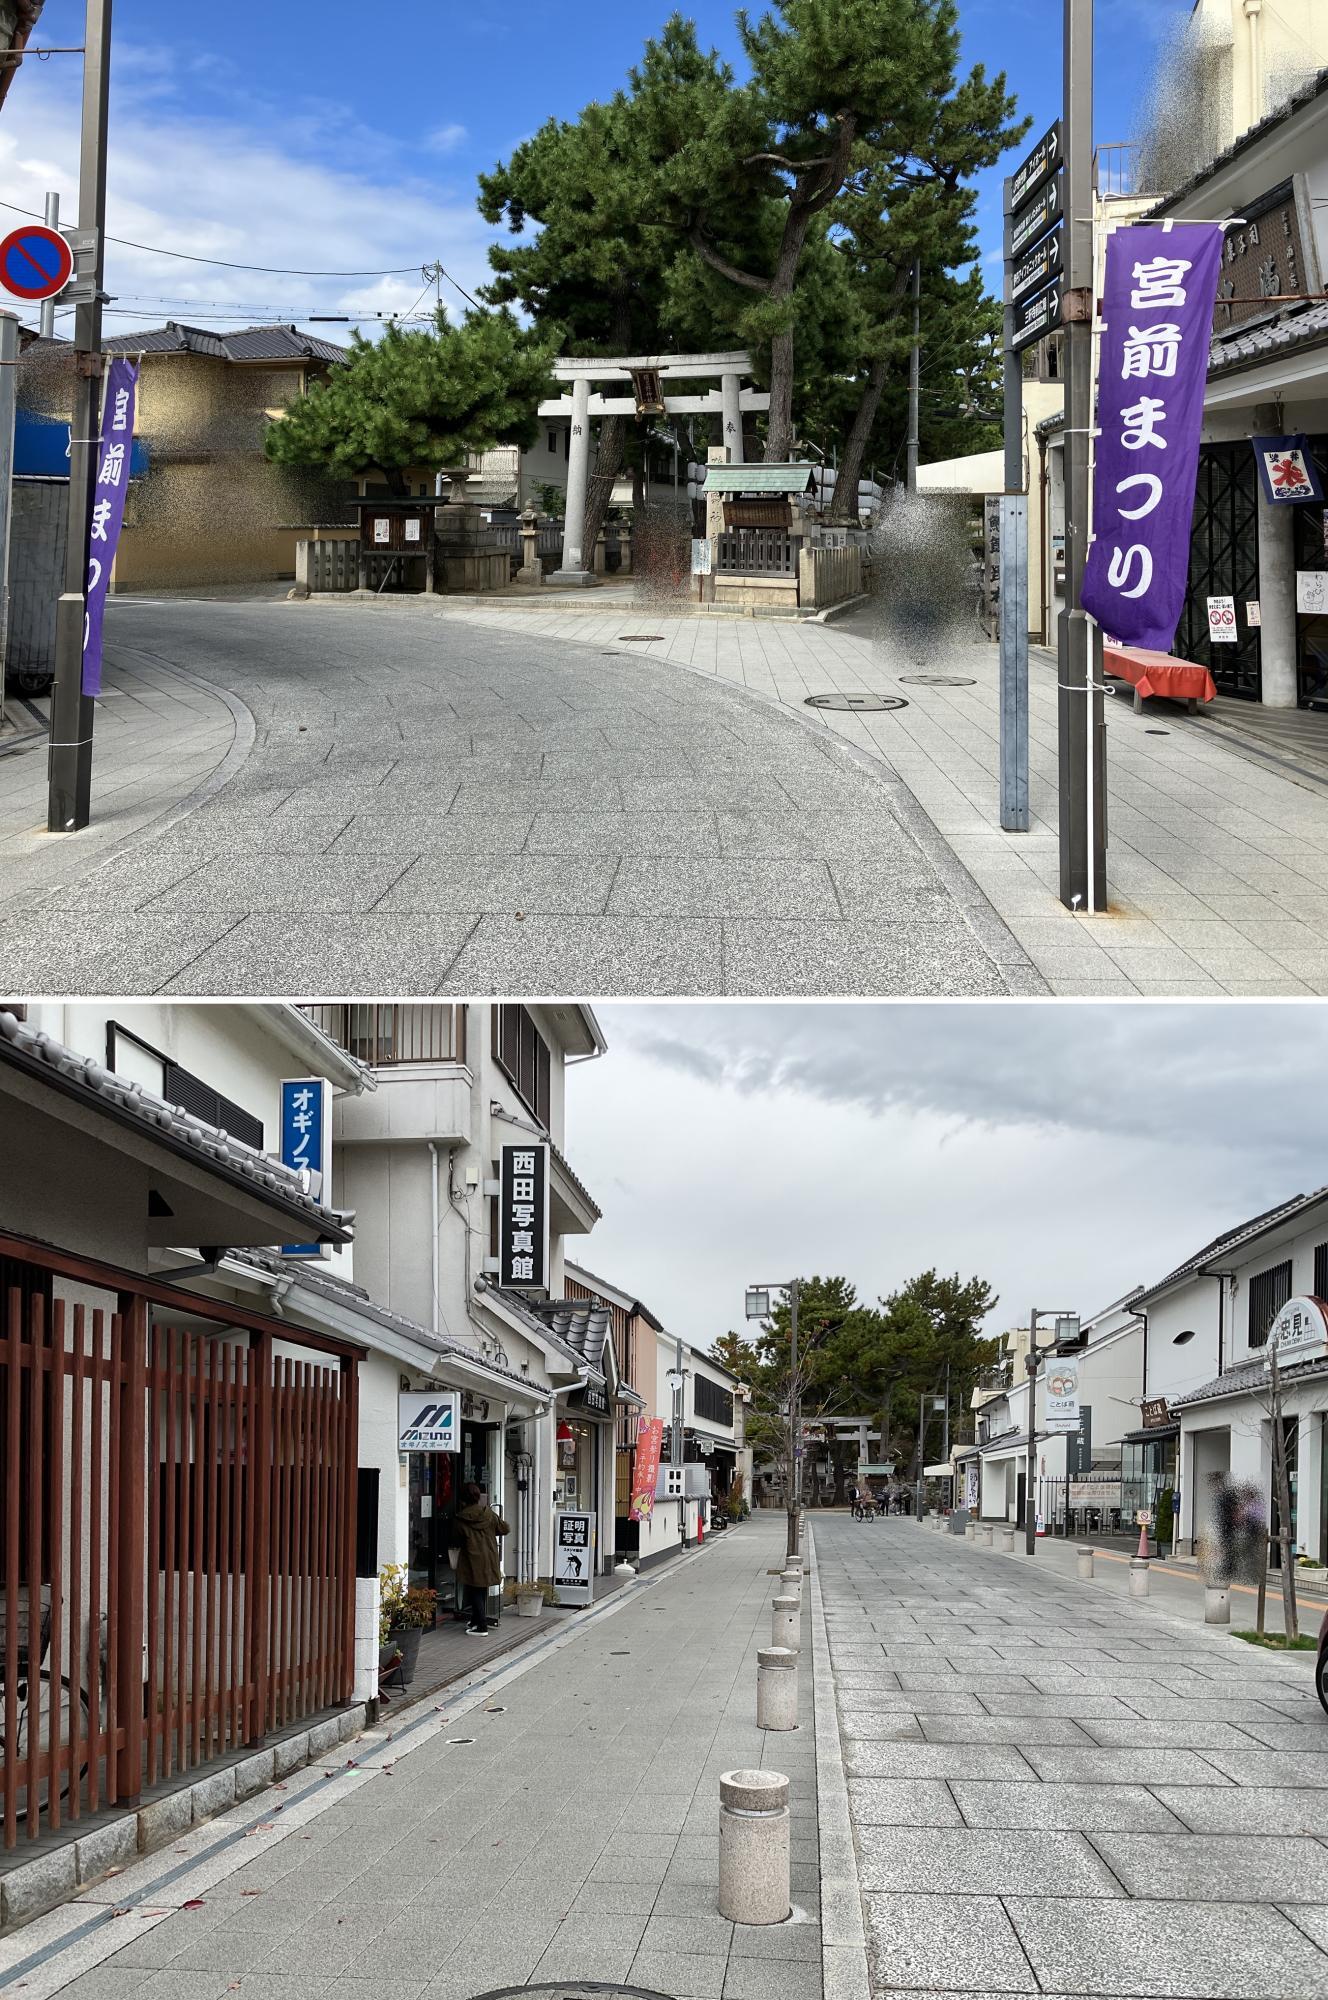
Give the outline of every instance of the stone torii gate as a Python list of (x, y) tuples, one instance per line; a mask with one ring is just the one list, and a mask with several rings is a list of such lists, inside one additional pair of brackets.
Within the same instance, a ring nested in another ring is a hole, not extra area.
[[(753, 368), (747, 351), (719, 353), (559, 360), (552, 369), (557, 381), (570, 383), (571, 394), (539, 404), (539, 417), (570, 419), (571, 430), (565, 508), (565, 527), (561, 565), (550, 580), (566, 585), (589, 586), (596, 581), (584, 547), (585, 512), (590, 468), (590, 418), (601, 416), (720, 414), (724, 443), (731, 458), (742, 458), (742, 413), (769, 410), (770, 394), (741, 386)], [(668, 381), (686, 382), (718, 378), (720, 387), (699, 393), (667, 395)], [(631, 382), (633, 394), (616, 396), (593, 390), (595, 382)]]

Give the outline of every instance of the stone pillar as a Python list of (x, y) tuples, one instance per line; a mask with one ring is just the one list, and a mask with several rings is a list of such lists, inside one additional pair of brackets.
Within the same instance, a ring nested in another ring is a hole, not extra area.
[(1007, 1525), (1002, 1530), (1002, 1547), (1005, 1553), (1013, 1553), (1015, 1544), (1015, 1531), (1013, 1527)]
[(1129, 1576), (1129, 1593), (1132, 1598), (1147, 1599), (1149, 1592), (1149, 1563), (1146, 1558), (1131, 1558)]
[(798, 1653), (786, 1646), (777, 1645), (757, 1651), (757, 1728), (775, 1731), (790, 1731), (797, 1728), (797, 1677)]
[[(1296, 569), (1294, 547), (1295, 507), (1266, 502), (1260, 480), (1258, 498), (1260, 641), (1263, 704), (1290, 709), (1297, 705)], [(1252, 426), (1254, 434), (1275, 434), (1282, 429), (1282, 417), (1276, 405), (1256, 406)]]
[(779, 1595), (772, 1602), (772, 1646), (796, 1653), (800, 1650), (799, 1639), (799, 1627), (800, 1607), (798, 1598), (794, 1595)]
[(593, 565), (595, 574), (599, 576), (606, 574), (607, 566), (607, 537), (605, 529), (601, 528), (598, 534), (594, 551)]
[(573, 409), (567, 477), (564, 534), (561, 564), (553, 579), (559, 583), (591, 586), (594, 575), (587, 569), (583, 544), (590, 461), (590, 436), (589, 405), (591, 384), (587, 377), (577, 377), (572, 384)]
[(631, 546), (632, 530), (630, 524), (624, 523), (620, 528), (619, 534), (620, 542), (620, 565), (619, 574), (623, 576), (632, 574), (632, 553)]
[(1206, 1586), (1204, 1596), (1204, 1617), (1207, 1624), (1230, 1625), (1230, 1596), (1228, 1588), (1221, 1586)]
[(977, 1531), (975, 1523), (971, 1520), (965, 1524), (964, 1535), (966, 1541), (973, 1542), (976, 1540)]
[(741, 377), (736, 371), (721, 375), (722, 417), (721, 423), (722, 435), (721, 442), (725, 449), (729, 462), (743, 462), (742, 414), (740, 401)]
[(377, 1701), (378, 1695), (380, 1585), (377, 1576), (356, 1577), (355, 1596), (354, 1662), (352, 1701), (357, 1702)]
[(981, 1533), (984, 1546), (991, 1549), (994, 1545), (994, 1526), (990, 1524), (981, 1524)]
[(1091, 1580), (1094, 1576), (1094, 1549), (1090, 1547), (1080, 1547), (1077, 1551), (1077, 1573), (1080, 1580)]
[(720, 1775), (718, 1914), (737, 1924), (760, 1925), (782, 1923), (790, 1915), (790, 1867), (791, 1855), (788, 1777), (769, 1769), (744, 1769)]
[(520, 531), (522, 561), (515, 580), (523, 585), (538, 586), (543, 583), (543, 573), (538, 554), (538, 515), (535, 509), (528, 508), (521, 514)]

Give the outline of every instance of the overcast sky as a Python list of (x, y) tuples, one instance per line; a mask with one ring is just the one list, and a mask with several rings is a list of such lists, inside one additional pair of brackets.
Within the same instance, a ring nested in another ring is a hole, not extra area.
[(597, 1007), (610, 1047), (606, 1056), (568, 1074), (568, 1156), (605, 1212), (591, 1236), (567, 1246), (593, 1270), (643, 1299), (670, 1328), (701, 1345), (741, 1320), (745, 1284), (813, 1273), (847, 1275), (869, 1302), (929, 1266), (987, 1278), (1001, 1299), (988, 1331), (1026, 1322), (1030, 1303), (1093, 1313), (1136, 1284), (1157, 1278), (1224, 1228), (1328, 1180), (1321, 1116), (1328, 1071), (1323, 1009), (1288, 1003), (777, 1004), (625, 1003)]

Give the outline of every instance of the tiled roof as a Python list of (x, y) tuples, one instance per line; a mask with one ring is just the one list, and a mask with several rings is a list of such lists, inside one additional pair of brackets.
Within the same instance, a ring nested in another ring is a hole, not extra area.
[(197, 354), (238, 362), (270, 360), (321, 360), (333, 363), (346, 360), (348, 350), (331, 342), (301, 332), (293, 326), (276, 324), (220, 332), (170, 321), (162, 328), (114, 335), (102, 342), (107, 352), (124, 354), (157, 353)]
[(614, 1301), (622, 1301), (626, 1310), (633, 1315), (639, 1315), (658, 1331), (663, 1331), (663, 1325), (645, 1304), (638, 1298), (592, 1272), (582, 1263), (568, 1261), (565, 1267), (568, 1274), (591, 1290)]
[(1284, 353), (1328, 342), (1328, 301), (1281, 313), (1268, 320), (1215, 335), (1212, 344), (1209, 367), (1210, 377), (1234, 371)]
[(1195, 1273), (1218, 1257), (1228, 1253), (1328, 1196), (1328, 1188), (1322, 1188), (1308, 1195), (1301, 1194), (1220, 1235), (1153, 1285), (1144, 1287), (1137, 1295), (1139, 1300), (1151, 1298), (1181, 1279)]
[(570, 1300), (546, 1301), (535, 1299), (520, 1291), (494, 1285), (493, 1292), (513, 1314), (543, 1338), (562, 1348), (569, 1358), (580, 1364), (588, 1364), (595, 1373), (602, 1374), (603, 1349), (610, 1327), (610, 1310), (587, 1301)]
[(477, 1347), (436, 1331), (377, 1304), (363, 1287), (333, 1276), (311, 1265), (292, 1266), (289, 1260), (262, 1250), (236, 1249), (228, 1252), (228, 1258), (263, 1270), (293, 1273), (297, 1287), (304, 1287), (328, 1299), (352, 1306), (358, 1313), (421, 1344), (435, 1349), (441, 1356), (451, 1355), (519, 1384), (525, 1392), (541, 1393), (528, 1377)]
[(323, 1203), (308, 1192), (300, 1172), (285, 1165), (87, 1057), (78, 1054), (47, 1033), (37, 1031), (8, 1012), (0, 1011), (0, 1059), (24, 1071), (61, 1084), (99, 1109), (129, 1119), (153, 1137), (166, 1141), (173, 1149), (194, 1152), (206, 1164), (307, 1216), (321, 1234), (347, 1241), (353, 1233), (353, 1211), (341, 1211)]
[[(1232, 1367), (1201, 1387), (1182, 1396), (1171, 1398), (1169, 1406), (1172, 1410), (1261, 1388), (1268, 1382), (1268, 1371), (1264, 1360), (1262, 1356)], [(1294, 1381), (1328, 1373), (1328, 1357), (1318, 1356), (1299, 1363), (1291, 1363), (1280, 1368), (1279, 1375), (1282, 1382)]]
[(1164, 216), (1207, 182), (1223, 167), (1258, 144), (1260, 140), (1318, 97), (1328, 92), (1328, 69), (1322, 69), (1270, 113), (1250, 127), (1200, 170), (1157, 203), (1144, 219), (1154, 216)]

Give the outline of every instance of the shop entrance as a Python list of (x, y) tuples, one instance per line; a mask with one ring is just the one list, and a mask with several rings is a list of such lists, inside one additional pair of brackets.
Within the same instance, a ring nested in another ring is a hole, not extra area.
[(459, 1453), (412, 1453), (409, 1457), (408, 1569), (410, 1585), (432, 1588), (437, 1594), (437, 1615), (462, 1616), (456, 1579), (448, 1554), (454, 1540), (452, 1523), (464, 1484), (472, 1480), (488, 1489), (491, 1501), (496, 1503), (493, 1463), (500, 1433), (497, 1426), (462, 1420)]
[[(1298, 613), (1296, 620), (1297, 644), (1297, 693), (1299, 707), (1328, 711), (1328, 615)], [(1295, 566), (1297, 573), (1328, 571), (1328, 511), (1323, 506), (1299, 505), (1295, 506)], [(1317, 438), (1310, 440), (1311, 454), (1322, 482), (1328, 491), (1328, 440)]]
[[(1258, 702), (1261, 698), (1260, 628), (1249, 626), (1246, 606), (1259, 598), (1258, 474), (1252, 448), (1248, 441), (1203, 446), (1197, 476), (1187, 594), (1175, 641), (1176, 657), (1207, 666), (1221, 695)], [(1210, 643), (1207, 600), (1212, 596), (1231, 596), (1236, 601), (1238, 644)]]

